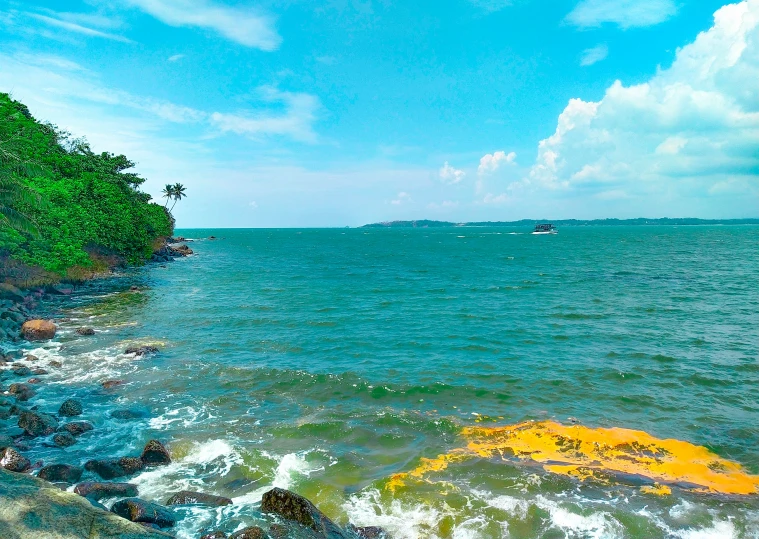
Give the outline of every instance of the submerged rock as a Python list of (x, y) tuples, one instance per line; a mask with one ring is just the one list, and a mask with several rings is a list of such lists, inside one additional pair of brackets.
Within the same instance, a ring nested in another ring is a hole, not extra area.
[(17, 451), (10, 447), (8, 447), (0, 451), (0, 467), (13, 472), (23, 472), (27, 470), (31, 467), (31, 462)]
[(322, 537), (346, 539), (350, 538), (349, 534), (345, 532), (319, 510), (307, 499), (290, 491), (279, 488), (275, 488), (263, 494), (261, 505), (261, 512), (275, 514), (285, 519), (294, 521), (316, 532)]
[(112, 506), (111, 511), (116, 514), (133, 522), (155, 524), (162, 528), (166, 528), (174, 526), (176, 518), (173, 512), (167, 508), (135, 497), (120, 500)]
[(196, 492), (183, 490), (175, 494), (168, 499), (166, 503), (167, 506), (175, 505), (198, 504), (212, 506), (224, 506), (232, 504), (231, 498)]
[(125, 420), (140, 419), (148, 417), (149, 415), (146, 411), (135, 409), (118, 409), (114, 410), (110, 413), (110, 417), (121, 420)]
[(90, 336), (95, 335), (95, 331), (93, 328), (85, 327), (81, 327), (76, 329), (76, 334), (80, 335), (81, 336)]
[(96, 473), (104, 479), (112, 479), (132, 475), (143, 469), (144, 465), (140, 458), (132, 457), (122, 457), (113, 459), (101, 460), (91, 460), (85, 463), (85, 469)]
[(90, 431), (94, 428), (92, 424), (86, 421), (76, 421), (65, 424), (59, 428), (59, 431), (64, 431), (74, 436), (78, 436), (86, 432)]
[(265, 539), (268, 537), (264, 530), (257, 526), (250, 526), (236, 532), (229, 536), (229, 539)]
[(171, 459), (168, 451), (158, 440), (150, 440), (145, 446), (141, 456), (142, 462), (147, 466), (156, 466), (165, 465), (171, 463)]
[(27, 434), (33, 437), (49, 435), (55, 432), (58, 427), (58, 422), (56, 418), (48, 414), (29, 410), (21, 413), (18, 422), (18, 426), (24, 429)]
[(55, 434), (53, 438), (53, 443), (57, 446), (62, 448), (69, 447), (75, 444), (76, 440), (72, 434), (67, 432), (60, 432)]
[(359, 537), (363, 539), (390, 539), (390, 535), (383, 528), (376, 526), (372, 526), (360, 527), (350, 526), (351, 530)]
[(213, 532), (206, 533), (201, 536), (200, 539), (227, 539), (227, 534), (221, 531), (211, 531)]
[(59, 410), (58, 414), (59, 416), (70, 417), (81, 415), (83, 411), (83, 406), (80, 400), (74, 399), (68, 399), (63, 402)]
[(89, 501), (82, 497), (70, 492), (64, 492), (47, 482), (28, 475), (11, 473), (0, 469), (0, 537), (6, 539), (169, 539), (169, 535), (159, 531), (149, 530), (109, 512), (93, 507)]
[(123, 380), (107, 380), (102, 382), (101, 381), (101, 386), (105, 389), (112, 389), (112, 388), (124, 385), (126, 382)]
[(83, 473), (83, 469), (79, 467), (62, 464), (54, 464), (43, 467), (38, 473), (38, 478), (53, 482), (75, 483), (80, 479)]
[(156, 346), (148, 345), (141, 346), (139, 345), (134, 345), (127, 348), (124, 353), (127, 354), (134, 354), (138, 356), (144, 355), (152, 353), (156, 353), (160, 350)]
[(17, 376), (28, 376), (33, 373), (32, 372), (30, 368), (25, 366), (18, 366), (20, 367), (15, 367), (12, 372)]
[(8, 389), (8, 393), (14, 396), (17, 400), (22, 402), (27, 401), (36, 395), (36, 393), (32, 387), (27, 384), (23, 383), (12, 383)]
[(47, 340), (51, 339), (55, 336), (57, 329), (56, 325), (50, 321), (37, 319), (26, 321), (22, 326), (21, 331), (22, 335), (26, 340), (33, 341)]
[(99, 500), (103, 498), (114, 497), (136, 497), (138, 494), (138, 486), (128, 483), (116, 483), (94, 482), (89, 481), (80, 483), (74, 488), (74, 492), (82, 496), (95, 500)]

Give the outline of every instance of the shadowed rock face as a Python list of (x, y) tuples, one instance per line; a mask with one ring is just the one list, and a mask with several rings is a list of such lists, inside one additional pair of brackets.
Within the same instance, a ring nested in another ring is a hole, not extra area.
[(58, 412), (59, 416), (70, 417), (81, 415), (83, 411), (83, 407), (82, 403), (78, 400), (74, 399), (69, 399), (63, 402)]
[(18, 426), (24, 429), (28, 435), (33, 437), (49, 435), (55, 432), (58, 427), (58, 421), (52, 416), (48, 414), (30, 411), (23, 411), (19, 417)]
[(273, 513), (285, 519), (297, 522), (301, 525), (314, 531), (321, 537), (329, 539), (353, 539), (355, 534), (346, 532), (339, 527), (305, 498), (288, 490), (275, 488), (263, 494), (261, 505), (261, 511), (265, 513)]
[(232, 500), (230, 498), (190, 491), (180, 491), (167, 500), (166, 505), (174, 505), (197, 504), (212, 506), (223, 506), (232, 504)]
[(75, 421), (66, 424), (59, 428), (59, 431), (64, 431), (69, 433), (74, 436), (78, 436), (86, 432), (90, 431), (94, 428), (92, 424), (86, 421)]
[(0, 538), (8, 539), (168, 539), (169, 535), (159, 531), (145, 529), (141, 526), (108, 512), (95, 508), (85, 499), (75, 494), (63, 491), (51, 484), (28, 475), (13, 473), (0, 469)]
[(31, 466), (31, 462), (25, 457), (12, 448), (11, 447), (7, 447), (0, 452), (0, 467), (13, 472), (23, 472)]
[(82, 477), (83, 469), (79, 467), (62, 464), (53, 464), (42, 468), (38, 474), (38, 478), (53, 482), (58, 482), (73, 483), (77, 481)]
[(117, 502), (112, 506), (111, 511), (116, 514), (133, 522), (154, 524), (162, 528), (166, 528), (174, 526), (176, 518), (171, 510), (159, 505), (136, 498), (127, 498)]
[(88, 461), (85, 465), (85, 469), (89, 471), (93, 471), (99, 475), (104, 479), (112, 479), (131, 475), (141, 470), (144, 466), (142, 460), (136, 457), (123, 457), (119, 458), (102, 460), (94, 460)]
[(158, 440), (150, 440), (146, 445), (141, 456), (142, 462), (147, 466), (156, 466), (165, 465), (171, 463), (171, 459), (168, 451)]
[(74, 488), (74, 492), (89, 499), (98, 500), (108, 497), (136, 497), (138, 494), (138, 489), (136, 485), (128, 483), (108, 483), (87, 481), (79, 484)]

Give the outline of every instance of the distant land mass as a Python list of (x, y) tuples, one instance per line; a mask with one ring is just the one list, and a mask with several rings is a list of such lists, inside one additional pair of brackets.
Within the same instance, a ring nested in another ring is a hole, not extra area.
[(475, 227), (488, 227), (503, 226), (516, 227), (527, 226), (532, 227), (540, 223), (552, 223), (555, 227), (566, 226), (620, 226), (681, 225), (734, 225), (759, 224), (759, 218), (731, 219), (667, 218), (637, 218), (633, 219), (606, 219), (584, 220), (573, 219), (555, 220), (542, 220), (526, 219), (515, 221), (503, 221), (469, 222), (460, 223), (444, 221), (425, 220), (390, 221), (363, 225), (359, 228), (410, 228)]

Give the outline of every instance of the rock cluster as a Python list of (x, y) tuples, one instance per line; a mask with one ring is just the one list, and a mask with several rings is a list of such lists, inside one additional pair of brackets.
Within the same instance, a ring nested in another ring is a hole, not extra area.
[(164, 245), (153, 253), (150, 260), (153, 262), (163, 263), (172, 261), (176, 258), (189, 256), (193, 254), (193, 251), (185, 244), (176, 245), (181, 241), (187, 241), (182, 238), (169, 238)]

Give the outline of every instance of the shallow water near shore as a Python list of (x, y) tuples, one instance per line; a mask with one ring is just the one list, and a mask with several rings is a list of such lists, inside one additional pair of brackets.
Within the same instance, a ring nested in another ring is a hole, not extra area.
[[(86, 402), (84, 417), (97, 427), (67, 450), (36, 445), (30, 453), (48, 462), (80, 463), (91, 458), (136, 453), (151, 436), (169, 442), (176, 462), (135, 477), (143, 497), (163, 501), (182, 487), (228, 496), (236, 503), (220, 509), (184, 509), (178, 537), (195, 538), (204, 528), (257, 523), (260, 495), (274, 485), (298, 491), (339, 522), (383, 526), (397, 538), (608, 538), (728, 538), (759, 537), (759, 495), (749, 493), (759, 471), (759, 226), (656, 227), (564, 227), (557, 236), (533, 236), (520, 229), (492, 228), (296, 230), (179, 230), (196, 254), (169, 264), (131, 270), (77, 293), (63, 305), (61, 331), (54, 342), (28, 348), (44, 364), (54, 359), (63, 362), (35, 403), (54, 411), (64, 396), (76, 395)], [(564, 445), (604, 442), (633, 430), (645, 447), (612, 462), (590, 448), (587, 459), (568, 458)], [(539, 446), (534, 438), (498, 429), (531, 421), (554, 430), (557, 447)], [(681, 468), (657, 468), (650, 458), (681, 460), (688, 465), (705, 454), (704, 469), (683, 475)], [(157, 344), (161, 353), (139, 359), (122, 353), (128, 344)], [(721, 480), (698, 484), (711, 472), (722, 473), (735, 463), (741, 466), (729, 488)], [(119, 421), (108, 416), (113, 408), (135, 408), (145, 413), (143, 418)], [(127, 384), (107, 391), (98, 386), (104, 379), (124, 379)], [(96, 328), (95, 337), (77, 336), (73, 329), (84, 324)], [(659, 443), (672, 438), (689, 444)]]

